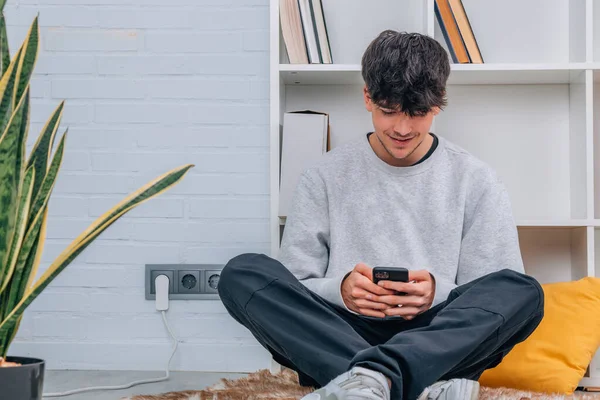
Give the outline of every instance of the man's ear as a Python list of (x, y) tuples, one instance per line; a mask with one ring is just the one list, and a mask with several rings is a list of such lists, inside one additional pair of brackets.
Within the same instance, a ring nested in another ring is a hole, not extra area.
[(366, 84), (363, 88), (363, 95), (367, 111), (372, 112), (373, 108), (373, 104), (370, 97)]
[(436, 116), (437, 116), (441, 110), (440, 109), (438, 106), (436, 106), (432, 108), (431, 111), (435, 117)]

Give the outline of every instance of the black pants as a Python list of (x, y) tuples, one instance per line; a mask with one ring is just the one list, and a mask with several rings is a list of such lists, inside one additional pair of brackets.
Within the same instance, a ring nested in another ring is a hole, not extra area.
[(506, 269), (485, 276), (454, 289), (446, 300), (409, 321), (399, 317), (379, 318), (353, 314), (310, 291), (280, 262), (264, 254), (247, 253), (235, 257), (228, 262), (221, 273), (218, 289), (222, 302), (232, 317), (249, 329), (258, 342), (268, 350), (279, 364), (297, 371), (303, 386), (322, 387), (334, 378), (354, 366), (360, 366), (381, 372), (392, 380), (391, 400), (414, 400), (428, 386), (441, 379), (462, 378), (477, 380), (484, 370), (496, 366), (511, 349), (530, 335), (542, 320), (544, 300), (542, 288), (532, 277)]

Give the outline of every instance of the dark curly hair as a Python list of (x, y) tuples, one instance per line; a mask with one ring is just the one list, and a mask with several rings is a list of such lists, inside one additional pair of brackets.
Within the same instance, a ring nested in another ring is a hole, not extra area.
[(384, 30), (369, 45), (363, 55), (361, 65), (363, 78), (372, 101), (379, 106), (403, 112), (410, 116), (425, 115), (435, 106), (441, 109), (447, 105), (446, 92), (446, 82), (450, 72), (450, 66), (448, 54), (438, 42), (429, 36), (417, 33), (398, 32), (393, 30)]

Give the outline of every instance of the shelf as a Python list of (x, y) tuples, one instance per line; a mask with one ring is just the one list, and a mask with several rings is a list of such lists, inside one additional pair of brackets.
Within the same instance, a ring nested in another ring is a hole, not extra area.
[(548, 229), (543, 228), (529, 229), (519, 229), (519, 241), (526, 272), (542, 283), (562, 282), (580, 279), (588, 275), (587, 227), (576, 228)]
[[(600, 63), (565, 63), (563, 64), (451, 64), (451, 73), (448, 81), (449, 85), (464, 84), (560, 84), (570, 83), (576, 80), (581, 72), (594, 66), (600, 68)], [(330, 85), (363, 84), (360, 64), (279, 64), (280, 76), (284, 83), (288, 85)]]
[[(463, 0), (463, 4), (485, 63), (509, 62), (517, 63), (545, 62), (549, 63), (572, 62), (581, 62), (585, 60), (586, 33), (585, 26), (587, 9), (585, 0), (572, 1), (556, 0), (507, 0), (497, 1)], [(447, 50), (447, 45), (436, 18), (434, 22), (434, 37)], [(509, 20), (510, 29), (506, 29)]]
[[(587, 192), (586, 130), (583, 123), (586, 107), (585, 86), (582, 80), (576, 84), (546, 85), (456, 85), (448, 87), (448, 106), (436, 117), (432, 131), (465, 149), (494, 168), (505, 183), (513, 204), (514, 215), (517, 220), (558, 221), (587, 219)], [(373, 128), (371, 115), (366, 111), (360, 85), (289, 85), (282, 91), (279, 110), (283, 112), (307, 109), (320, 110), (329, 114), (332, 149), (356, 139)]]
[[(484, 59), (484, 64), (452, 64), (447, 88), (448, 106), (434, 120), (431, 130), (465, 149), (495, 169), (508, 190), (519, 235), (519, 240), (526, 270), (543, 283), (575, 280), (587, 276), (600, 276), (600, 99), (600, 5), (594, 0), (509, 0), (490, 2), (475, 0), (462, 0)], [(307, 109), (320, 110), (329, 114), (332, 148), (345, 144), (373, 129), (372, 117), (365, 109), (362, 92), (361, 57), (368, 44), (384, 29), (428, 34), (447, 48), (434, 11), (434, 0), (383, 1), (375, 6), (360, 1), (333, 0), (324, 2), (334, 64), (289, 64), (281, 42), (279, 54), (273, 54), (271, 136), (277, 145), (284, 112)], [(274, 217), (272, 221), (274, 255), (285, 225), (285, 218)], [(586, 378), (581, 382), (600, 387), (600, 354), (592, 366), (592, 378)], [(272, 18), (273, 33), (278, 31), (278, 19)], [(509, 30), (502, 21), (511, 21)]]
[(586, 69), (586, 63), (568, 63), (566, 64), (452, 64), (448, 84), (557, 84), (567, 84), (577, 80), (580, 73)]
[[(379, 0), (375, 2), (360, 0), (328, 0), (322, 2), (323, 12), (325, 17), (328, 37), (334, 62), (342, 64), (359, 63), (364, 50), (379, 33), (386, 29), (403, 30), (409, 32), (426, 32), (426, 22), (428, 18), (423, 0)], [(287, 54), (283, 43), (277, 56), (280, 62), (287, 62)], [(279, 24), (280, 20), (278, 18), (273, 22), (277, 22), (276, 32), (280, 30)]]
[(362, 67), (358, 64), (279, 64), (280, 76), (285, 84), (298, 85), (348, 84), (360, 84), (364, 83), (360, 72)]
[[(519, 229), (526, 229), (531, 228), (535, 229), (540, 228), (578, 228), (592, 226), (596, 227), (600, 227), (600, 220), (598, 219), (593, 220), (577, 219), (573, 219), (571, 220), (550, 220), (546, 221), (542, 220), (517, 220), (516, 224)], [(279, 225), (285, 225), (286, 221), (286, 217), (279, 217)]]
[[(600, 70), (596, 70), (595, 69), (593, 77), (591, 106), (592, 118), (591, 116), (593, 149), (594, 159), (593, 166), (594, 174), (593, 178), (594, 182), (593, 184), (594, 188), (594, 218), (600, 218), (600, 96)], [(595, 64), (600, 68), (600, 63)]]
[[(595, 218), (600, 218), (600, 96), (600, 70), (595, 70), (593, 75), (592, 98), (592, 116), (591, 118), (593, 142), (593, 151), (594, 159), (593, 166), (594, 174), (593, 181), (594, 191), (594, 204)], [(600, 63), (596, 64), (600, 67)]]
[(492, 167), (498, 174), (508, 190), (516, 220), (553, 221), (578, 220), (587, 219), (586, 208), (586, 152), (585, 145), (586, 131), (583, 125), (585, 109), (585, 90), (583, 82), (571, 85), (457, 85), (448, 87), (448, 107), (436, 117), (433, 131), (466, 150)]
[(518, 220), (516, 221), (518, 229), (526, 229), (531, 228), (535, 229), (540, 228), (578, 228), (590, 226), (600, 226), (600, 221), (596, 220), (578, 220), (574, 219), (572, 220), (550, 220), (546, 221), (542, 220)]
[[(593, 249), (594, 255), (594, 268), (592, 271), (591, 275), (600, 278), (600, 228), (596, 228), (594, 231)], [(591, 364), (590, 372), (593, 379), (594, 377), (596, 381), (596, 386), (600, 387), (600, 349), (598, 349)]]

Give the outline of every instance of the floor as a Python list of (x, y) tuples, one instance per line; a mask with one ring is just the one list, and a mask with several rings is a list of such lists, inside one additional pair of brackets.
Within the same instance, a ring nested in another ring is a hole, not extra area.
[[(200, 390), (219, 382), (220, 378), (237, 379), (248, 374), (224, 373), (189, 372), (172, 372), (168, 381), (139, 385), (123, 390), (112, 390), (94, 391), (59, 397), (44, 397), (44, 400), (56, 399), (75, 400), (119, 400), (124, 397), (135, 394), (157, 394), (171, 391), (194, 390)], [(69, 391), (74, 389), (93, 386), (111, 386), (124, 384), (142, 379), (164, 376), (164, 372), (130, 371), (101, 371), (47, 370), (45, 373), (44, 392), (49, 393)], [(600, 394), (596, 394), (600, 398)]]
[[(169, 380), (156, 383), (144, 384), (121, 390), (113, 390), (93, 391), (58, 397), (44, 397), (44, 399), (87, 400), (117, 400), (133, 394), (156, 394), (170, 391), (193, 390), (200, 390), (219, 382), (221, 378), (236, 379), (247, 375), (246, 374), (226, 373), (186, 372), (171, 372)], [(46, 370), (44, 381), (44, 393), (51, 393), (69, 391), (75, 389), (93, 386), (109, 386), (122, 385), (134, 381), (164, 376), (165, 372), (131, 371), (100, 371)]]

